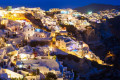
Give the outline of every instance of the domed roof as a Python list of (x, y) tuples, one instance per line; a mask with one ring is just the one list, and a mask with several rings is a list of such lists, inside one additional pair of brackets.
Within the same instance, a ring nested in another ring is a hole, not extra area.
[(22, 28), (25, 29), (32, 29), (35, 28), (31, 26), (33, 25), (26, 25)]

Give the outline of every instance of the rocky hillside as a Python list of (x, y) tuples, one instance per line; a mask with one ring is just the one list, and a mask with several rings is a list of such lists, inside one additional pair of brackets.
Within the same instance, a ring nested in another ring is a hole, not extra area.
[(43, 26), (41, 19), (36, 19), (35, 16), (31, 15), (33, 14), (27, 13), (26, 12), (25, 17), (29, 20), (31, 20), (29, 21), (33, 23), (32, 24), (34, 27), (42, 29), (49, 32), (52, 31), (48, 29)]
[[(120, 70), (120, 31), (119, 33), (120, 29), (120, 16), (117, 16), (117, 17), (109, 19), (105, 22), (100, 24), (95, 23), (91, 23), (91, 26), (87, 27), (87, 30), (82, 33), (83, 40), (87, 43), (92, 51), (103, 60), (107, 63), (114, 64), (114, 66), (112, 67), (107, 67), (107, 66), (103, 68), (107, 68), (101, 73), (100, 73), (96, 75), (90, 76), (90, 80), (100, 80), (98, 79), (104, 80), (108, 79), (109, 80), (114, 80), (115, 77), (117, 79), (115, 80), (120, 80), (120, 74), (119, 76)], [(109, 54), (106, 54), (110, 51), (112, 55), (113, 53), (113, 56), (107, 57), (105, 57)], [(97, 64), (96, 64), (92, 64), (92, 66), (101, 66)]]
[(120, 16), (117, 16), (117, 17), (110, 19), (108, 19), (109, 25), (110, 28), (112, 33), (120, 40), (120, 31), (119, 33), (120, 29)]
[(76, 10), (83, 13), (87, 13), (89, 11), (97, 12), (103, 10), (101, 11), (109, 9), (115, 9), (120, 10), (120, 6), (107, 5), (103, 4), (92, 4), (82, 7), (75, 8), (75, 10)]

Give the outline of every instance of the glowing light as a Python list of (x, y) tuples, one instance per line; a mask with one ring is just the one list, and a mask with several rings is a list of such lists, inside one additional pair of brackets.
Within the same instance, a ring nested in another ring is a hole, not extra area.
[(24, 65), (19, 65), (19, 68), (22, 68), (23, 66)]
[(20, 54), (20, 58), (23, 60), (27, 60), (27, 55), (23, 54)]
[(70, 25), (75, 25), (71, 22), (69, 22)]
[(41, 29), (35, 29), (35, 32), (41, 32)]
[(14, 14), (15, 17), (18, 15)]
[(79, 50), (75, 49), (72, 51), (76, 52)]
[(69, 14), (69, 11), (61, 11), (61, 14)]
[(89, 55), (85, 55), (86, 58), (89, 58)]
[(2, 12), (0, 12), (0, 15), (3, 16), (4, 16)]
[(25, 54), (21, 54), (22, 59), (23, 58), (27, 56)]
[(11, 46), (11, 44), (6, 44), (6, 46)]
[(83, 42), (83, 47), (88, 47), (88, 45), (84, 43)]
[(88, 13), (88, 14), (92, 14), (92, 11), (91, 11), (89, 12)]
[(51, 47), (50, 45), (49, 50), (52, 51), (53, 49), (52, 45)]

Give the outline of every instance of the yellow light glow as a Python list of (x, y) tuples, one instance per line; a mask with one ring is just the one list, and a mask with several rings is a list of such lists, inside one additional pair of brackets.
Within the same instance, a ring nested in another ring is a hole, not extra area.
[(11, 44), (6, 44), (6, 46), (11, 46)]
[(89, 58), (89, 55), (85, 55), (86, 58)]
[(18, 15), (14, 14), (15, 17)]
[(23, 54), (20, 54), (20, 58), (23, 60), (27, 60), (27, 55)]

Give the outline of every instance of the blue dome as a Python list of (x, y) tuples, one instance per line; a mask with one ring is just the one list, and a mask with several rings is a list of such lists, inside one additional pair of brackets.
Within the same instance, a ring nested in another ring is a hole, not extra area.
[(35, 29), (35, 32), (43, 32), (43, 30), (41, 29)]

